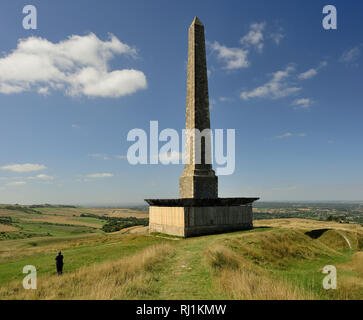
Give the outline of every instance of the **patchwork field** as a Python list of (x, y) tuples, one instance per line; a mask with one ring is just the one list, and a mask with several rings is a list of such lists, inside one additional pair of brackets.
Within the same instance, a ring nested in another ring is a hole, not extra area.
[[(116, 232), (105, 233), (101, 228), (107, 221), (92, 216), (119, 217), (136, 216), (146, 218), (148, 213), (130, 209), (38, 208), (39, 213), (0, 209), (0, 216), (6, 227), (13, 227), (19, 230), (1, 232), (4, 238), (0, 242), (0, 299), (363, 299), (363, 229), (360, 225), (299, 219), (279, 219), (255, 221), (255, 226), (253, 230), (183, 239), (157, 234), (149, 234), (146, 227), (132, 226)], [(24, 265), (35, 265), (38, 275), (38, 290), (25, 290), (22, 286)], [(337, 269), (338, 289), (326, 291), (322, 286), (323, 275), (322, 270), (326, 265), (334, 265)], [(54, 258), (59, 249), (63, 252), (65, 264), (63, 277), (56, 276)], [(6, 238), (10, 233), (18, 237)], [(13, 221), (9, 223), (9, 215)]]
[(17, 231), (20, 230), (16, 227), (9, 225), (4, 224), (0, 224), (0, 232), (10, 232)]

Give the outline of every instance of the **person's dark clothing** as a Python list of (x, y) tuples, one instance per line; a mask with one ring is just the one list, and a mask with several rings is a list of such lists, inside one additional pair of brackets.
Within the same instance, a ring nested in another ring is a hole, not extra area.
[(56, 266), (58, 274), (59, 275), (61, 275), (63, 270), (63, 255), (59, 254), (58, 254), (55, 259), (56, 261)]

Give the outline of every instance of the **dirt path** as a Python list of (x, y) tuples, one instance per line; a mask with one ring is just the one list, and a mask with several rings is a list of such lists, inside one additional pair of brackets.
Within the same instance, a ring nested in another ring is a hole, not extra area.
[[(222, 235), (207, 236), (187, 239), (182, 241), (175, 241), (175, 253), (168, 263), (167, 267), (163, 271), (159, 280), (160, 294), (157, 299), (226, 299), (222, 292), (218, 293), (217, 284), (213, 281), (210, 266), (209, 268), (205, 253), (207, 248), (224, 239), (231, 239), (231, 234), (220, 234)], [(244, 233), (237, 233), (233, 234), (239, 237), (251, 235), (251, 230)]]
[(203, 252), (210, 242), (205, 239), (190, 239), (176, 243), (176, 252), (169, 262), (166, 272), (163, 272), (160, 284), (160, 299), (210, 299), (217, 298), (211, 289), (211, 277), (210, 270), (204, 258)]

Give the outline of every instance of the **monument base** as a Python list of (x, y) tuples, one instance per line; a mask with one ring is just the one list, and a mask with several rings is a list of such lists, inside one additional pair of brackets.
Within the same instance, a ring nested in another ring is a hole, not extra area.
[(259, 198), (219, 198), (215, 199), (194, 199), (144, 200), (150, 204), (149, 211), (149, 231), (163, 233), (182, 237), (186, 237), (250, 229), (253, 228), (253, 224), (252, 203)]

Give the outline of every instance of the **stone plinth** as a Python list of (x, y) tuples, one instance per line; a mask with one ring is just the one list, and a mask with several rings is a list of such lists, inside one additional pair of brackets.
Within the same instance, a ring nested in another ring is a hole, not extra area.
[(149, 226), (150, 232), (157, 232), (184, 237), (188, 237), (223, 232), (228, 232), (253, 228), (253, 224), (252, 203), (258, 198), (218, 198), (216, 199), (172, 199), (164, 200), (158, 199), (145, 201), (149, 203)]

